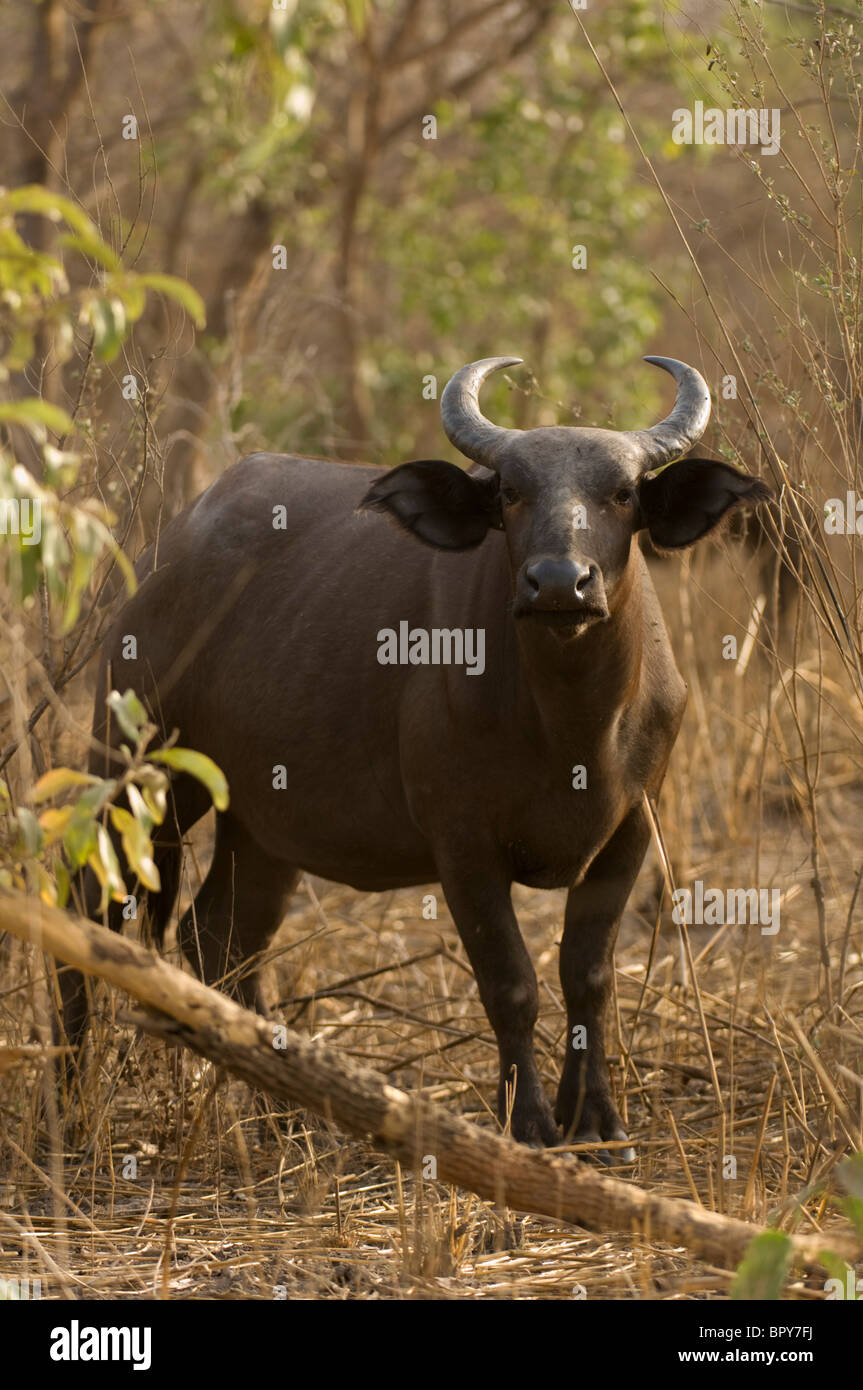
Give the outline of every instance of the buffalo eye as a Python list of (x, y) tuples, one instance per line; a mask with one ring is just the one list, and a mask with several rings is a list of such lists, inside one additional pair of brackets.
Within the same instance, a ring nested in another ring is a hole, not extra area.
[(634, 493), (631, 488), (627, 487), (618, 490), (613, 496), (612, 501), (617, 507), (631, 507), (634, 502)]
[(521, 496), (517, 489), (507, 486), (501, 488), (501, 497), (504, 503), (508, 507), (513, 506), (521, 501)]

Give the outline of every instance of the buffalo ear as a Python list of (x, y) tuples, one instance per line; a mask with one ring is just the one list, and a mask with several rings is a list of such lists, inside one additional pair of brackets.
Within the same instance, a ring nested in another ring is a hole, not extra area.
[(687, 547), (712, 531), (735, 508), (746, 504), (755, 505), (772, 499), (773, 490), (761, 480), (720, 461), (688, 458), (663, 468), (657, 475), (644, 477), (639, 486), (639, 501), (642, 525), (648, 528), (651, 540), (659, 550), (668, 550)]
[(500, 528), (497, 477), (477, 478), (451, 463), (440, 460), (423, 460), (403, 464), (390, 471), (373, 484), (358, 506), (358, 511), (372, 510), (389, 514), (400, 526), (428, 545), (441, 549), (458, 551), (475, 547), (483, 541), (490, 527)]

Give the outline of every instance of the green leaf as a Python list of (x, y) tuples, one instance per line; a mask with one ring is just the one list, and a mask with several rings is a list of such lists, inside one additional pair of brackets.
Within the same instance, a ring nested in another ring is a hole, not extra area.
[(97, 846), (97, 816), (116, 789), (116, 780), (108, 779), (88, 788), (77, 800), (63, 838), (63, 845), (73, 869), (84, 865)]
[(109, 299), (99, 298), (92, 300), (89, 306), (88, 315), (94, 334), (94, 349), (97, 357), (103, 361), (111, 361), (118, 353), (123, 341), (127, 323), (125, 309), (121, 300), (114, 297)]
[(132, 689), (128, 689), (122, 696), (116, 691), (112, 691), (106, 701), (109, 711), (116, 719), (124, 734), (137, 744), (147, 720), (147, 712)]
[(751, 1241), (738, 1268), (731, 1292), (731, 1298), (735, 1300), (776, 1301), (780, 1299), (790, 1263), (792, 1250), (791, 1241), (787, 1233), (776, 1231), (766, 1231)]
[(120, 833), (123, 849), (127, 862), (144, 886), (154, 891), (160, 890), (160, 877), (154, 861), (152, 843), (145, 829), (127, 809), (112, 805), (109, 813), (115, 829)]
[(65, 411), (49, 402), (34, 397), (26, 400), (0, 403), (0, 422), (17, 424), (31, 429), (32, 433), (39, 433), (44, 426), (58, 434), (69, 433), (74, 427), (73, 422)]
[(92, 815), (82, 811), (77, 814), (73, 813), (63, 839), (63, 845), (72, 869), (77, 869), (86, 862), (97, 846), (96, 823)]
[(13, 328), (10, 342), (3, 359), (5, 369), (16, 371), (23, 370), (35, 352), (35, 337), (33, 332), (28, 326), (18, 325)]
[(75, 786), (92, 785), (100, 781), (97, 777), (67, 768), (56, 768), (43, 775), (36, 783), (29, 798), (35, 805), (59, 795)]
[(116, 290), (124, 305), (128, 322), (132, 323), (138, 321), (146, 306), (146, 294), (138, 276), (128, 278), (116, 286)]
[(167, 811), (167, 793), (169, 785), (169, 776), (167, 772), (147, 764), (137, 771), (136, 777), (147, 812), (150, 816), (152, 823), (163, 824)]
[(99, 240), (95, 226), (86, 214), (72, 201), (39, 185), (27, 185), (15, 190), (4, 192), (0, 198), (0, 212), (7, 210), (16, 213), (26, 212), (42, 214), (54, 222), (64, 219), (81, 237), (92, 237)]
[(129, 784), (126, 789), (126, 794), (128, 799), (131, 812), (149, 835), (155, 822), (150, 808), (144, 799), (138, 787), (133, 784)]
[(199, 328), (203, 328), (206, 321), (205, 308), (201, 296), (186, 281), (172, 275), (161, 273), (149, 273), (139, 277), (139, 282), (148, 288), (164, 294), (173, 299), (183, 307)]
[(108, 896), (120, 901), (125, 895), (125, 885), (115, 851), (108, 832), (103, 825), (97, 825), (97, 844), (87, 861), (103, 888), (103, 899), (100, 910), (104, 907), (105, 900)]
[(188, 773), (204, 784), (210, 794), (216, 809), (222, 811), (227, 809), (229, 802), (228, 784), (224, 775), (212, 759), (205, 755), (189, 749), (176, 747), (155, 752), (149, 755), (151, 761), (163, 763), (176, 770)]
[(44, 846), (49, 846), (57, 840), (62, 839), (65, 835), (74, 812), (74, 808), (71, 804), (58, 808), (48, 808), (39, 816), (39, 822), (44, 834)]
[(119, 259), (110, 247), (96, 235), (67, 233), (58, 238), (59, 244), (70, 249), (79, 251), (83, 255), (98, 262), (102, 267), (110, 271), (116, 271), (120, 265)]
[(39, 853), (42, 845), (43, 837), (42, 829), (34, 813), (26, 807), (19, 807), (16, 817), (21, 848), (23, 853), (28, 856), (33, 856)]

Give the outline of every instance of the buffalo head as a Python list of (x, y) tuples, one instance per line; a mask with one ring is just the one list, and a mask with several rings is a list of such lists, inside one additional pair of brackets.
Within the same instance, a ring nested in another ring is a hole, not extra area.
[(666, 551), (689, 546), (716, 527), (735, 506), (766, 500), (771, 494), (765, 483), (721, 461), (681, 458), (703, 434), (710, 416), (710, 393), (697, 370), (669, 357), (646, 357), (677, 380), (677, 399), (670, 416), (647, 430), (623, 431), (577, 427), (556, 427), (521, 430), (496, 427), (479, 411), (478, 392), (490, 372), (518, 364), (519, 358), (495, 356), (462, 367), (447, 384), (441, 399), (442, 426), (451, 442), (477, 466), (468, 472), (441, 460), (414, 461), (393, 469), (373, 485), (360, 506), (388, 512), (400, 525), (426, 544), (445, 550), (466, 550), (481, 544), (490, 528), (504, 530), (510, 554), (514, 617), (552, 628), (567, 639), (608, 618), (625, 587), (634, 535), (646, 527), (655, 546)]

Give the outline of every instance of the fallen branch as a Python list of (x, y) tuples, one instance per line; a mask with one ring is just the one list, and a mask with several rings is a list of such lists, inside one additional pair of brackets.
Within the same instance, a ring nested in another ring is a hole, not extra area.
[[(736, 1267), (759, 1227), (703, 1209), (694, 1203), (654, 1194), (571, 1158), (533, 1150), (479, 1127), (427, 1101), (392, 1087), (383, 1077), (317, 1041), (310, 1040), (246, 1010), (216, 990), (210, 989), (137, 943), (33, 899), (2, 893), (0, 897), (0, 927), (88, 974), (102, 977), (156, 1013), (154, 1028), (162, 1035), (193, 1049), (283, 1103), (307, 1107), (354, 1135), (366, 1136), (408, 1168), (419, 1168), (426, 1157), (435, 1156), (439, 1179), (473, 1191), (482, 1198), (605, 1234), (618, 1231), (648, 1242), (661, 1241), (685, 1247), (695, 1256), (728, 1267)], [(857, 1243), (848, 1233), (791, 1235), (794, 1263), (820, 1269), (820, 1252), (828, 1247), (851, 1261), (858, 1255)]]

